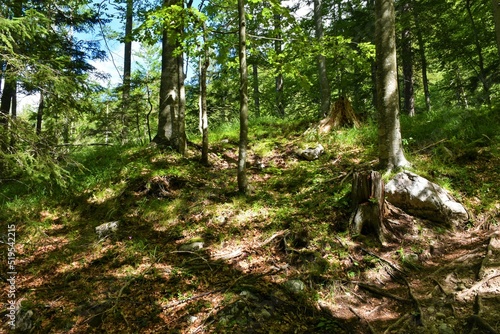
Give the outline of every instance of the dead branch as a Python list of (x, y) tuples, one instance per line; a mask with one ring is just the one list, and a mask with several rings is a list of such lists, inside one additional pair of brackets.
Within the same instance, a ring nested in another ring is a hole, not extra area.
[(373, 293), (379, 295), (399, 301), (404, 302), (409, 302), (410, 300), (393, 294), (373, 285), (371, 285), (364, 283), (360, 282), (356, 284), (361, 288), (368, 291)]
[(496, 272), (491, 274), (484, 277), (484, 278), (477, 282), (471, 287), (457, 294), (456, 299), (459, 300), (464, 300), (468, 298), (471, 295), (477, 292), (477, 291), (482, 285), (495, 278), (500, 277), (500, 272)]
[(442, 139), (434, 143), (429, 144), (424, 147), (413, 152), (413, 154), (416, 153), (423, 151), (429, 148), (437, 145), (448, 140), (448, 139), (444, 138), (446, 139)]

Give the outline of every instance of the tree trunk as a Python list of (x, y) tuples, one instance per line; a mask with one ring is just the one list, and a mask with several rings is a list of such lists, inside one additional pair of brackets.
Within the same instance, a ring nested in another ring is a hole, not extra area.
[(469, 18), (473, 29), (473, 33), (476, 50), (478, 57), (479, 74), (479, 78), (482, 84), (484, 92), (486, 102), (491, 106), (490, 87), (487, 78), (486, 72), (484, 66), (484, 60), (482, 48), (481, 44), (479, 39), (478, 32), (471, 8), (471, 0), (466, 0), (466, 7)]
[(178, 105), (178, 116), (176, 120), (177, 135), (176, 146), (177, 151), (183, 156), (185, 156), (187, 146), (187, 142), (185, 130), (185, 121), (186, 99), (185, 85), (184, 83), (185, 79), (184, 68), (184, 58), (182, 53), (177, 57), (178, 65), (178, 90), (179, 94)]
[(132, 35), (133, 19), (133, 0), (127, 0), (126, 13), (125, 37), (124, 54), (124, 67), (123, 84), (122, 107), (122, 126), (123, 126), (121, 135), (122, 137), (122, 142), (126, 142), (128, 134), (128, 114), (130, 98), (131, 81), (131, 68), (132, 46)]
[(206, 28), (204, 23), (203, 28), (203, 54), (200, 58), (200, 102), (199, 100), (200, 114), (199, 126), (202, 134), (202, 151), (201, 160), (204, 165), (209, 165), (208, 154), (208, 126), (207, 103), (207, 72), (209, 65), (209, 60), (208, 47), (206, 37)]
[[(319, 117), (320, 119), (324, 117), (329, 114), (330, 110), (330, 89), (327, 74), (326, 63), (326, 59), (324, 55), (320, 54), (317, 57), (320, 92), (321, 107), (320, 108)], [(316, 38), (320, 43), (323, 38), (322, 5), (322, 0), (314, 0), (314, 10), (315, 32)]]
[(413, 73), (413, 61), (412, 38), (411, 23), (410, 16), (413, 9), (409, 0), (407, 0), (402, 6), (402, 15), (403, 27), (401, 43), (402, 43), (402, 64), (403, 70), (404, 104), (404, 110), (409, 116), (413, 117), (415, 114), (414, 80)]
[(494, 19), (496, 37), (497, 47), (499, 55), (500, 57), (500, 1), (498, 0), (492, 0), (493, 17)]
[(257, 61), (256, 61), (252, 64), (253, 74), (253, 93), (255, 109), (255, 115), (258, 119), (260, 116), (260, 96), (259, 85), (258, 66)]
[(376, 20), (375, 35), (376, 55), (377, 97), (378, 125), (379, 161), (381, 169), (392, 170), (410, 165), (404, 155), (402, 145), (399, 117), (399, 100), (396, 57), (394, 0), (376, 0), (375, 4)]
[[(179, 77), (178, 66), (178, 60), (174, 52), (179, 43), (177, 33), (170, 27), (165, 26), (163, 30), (162, 43), (162, 63), (159, 98), (160, 97), (159, 105), (158, 126), (157, 133), (153, 141), (160, 145), (165, 147), (170, 146), (176, 148), (177, 136), (176, 120), (178, 113), (178, 102), (179, 98), (178, 87), (179, 89), (178, 81)], [(165, 0), (163, 5), (168, 7), (176, 4), (177, 0)]]
[(44, 98), (44, 93), (42, 92), (40, 92), (40, 100), (38, 109), (37, 113), (36, 126), (36, 134), (39, 135), (41, 134), (42, 124), (44, 109), (45, 105)]
[(8, 120), (10, 112), (12, 105), (12, 100), (14, 96), (16, 91), (15, 86), (15, 80), (8, 80), (8, 76), (6, 76), (4, 87), (0, 103), (0, 124), (3, 124), (6, 128), (8, 125)]
[(238, 188), (241, 193), (247, 193), (248, 189), (248, 183), (246, 173), (246, 164), (248, 135), (248, 79), (246, 53), (246, 33), (245, 4), (245, 0), (238, 0), (239, 28), (239, 56), (240, 88), (240, 135), (239, 146), (238, 169), (237, 177), (238, 181)]
[(373, 171), (365, 172), (355, 173), (353, 177), (352, 188), (352, 208), (353, 212), (349, 224), (350, 233), (354, 235), (365, 234), (374, 232), (384, 246), (388, 235), (388, 231), (384, 225), (385, 207), (384, 183), (379, 172)]
[(427, 111), (431, 111), (431, 103), (429, 86), (429, 82), (427, 74), (427, 59), (425, 53), (425, 45), (423, 39), (418, 12), (415, 9), (413, 10), (416, 29), (418, 46), (419, 46), (419, 52), (421, 65), (422, 79), (424, 91), (424, 95), (427, 109)]
[(277, 55), (277, 64), (275, 81), (276, 99), (277, 116), (282, 117), (285, 117), (283, 89), (284, 83), (282, 69), (282, 60), (280, 56), (282, 53), (282, 44), (281, 37), (282, 39), (281, 28), (281, 15), (277, 14), (274, 17), (274, 24), (276, 33), (275, 44), (274, 42), (276, 57)]

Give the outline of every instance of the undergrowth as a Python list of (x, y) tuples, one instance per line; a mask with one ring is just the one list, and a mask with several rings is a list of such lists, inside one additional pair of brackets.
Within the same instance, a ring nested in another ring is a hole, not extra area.
[[(249, 275), (269, 262), (283, 263), (284, 259), (275, 259), (272, 248), (264, 248), (255, 258), (249, 257), (237, 268), (206, 260), (206, 252), (185, 261), (177, 251), (180, 244), (200, 240), (214, 253), (258, 243), (282, 231), (287, 231), (280, 248), (289, 254), (292, 269), (278, 279), (300, 278), (314, 286), (313, 300), (338, 294), (340, 287), (329, 282), (362, 277), (363, 270), (377, 265), (377, 260), (369, 256), (346, 267), (350, 257), (346, 232), (350, 211), (349, 196), (352, 171), (375, 167), (377, 158), (377, 128), (370, 121), (358, 129), (338, 129), (325, 136), (307, 131), (312, 121), (264, 118), (252, 120), (250, 126), (250, 161), (257, 156), (266, 164), (263, 169), (249, 167), (248, 173), (253, 192), (248, 196), (240, 196), (236, 190), (237, 124), (226, 124), (210, 131), (212, 166), (206, 167), (199, 163), (199, 151), (191, 150), (187, 158), (149, 146), (129, 146), (77, 147), (71, 153), (71, 159), (78, 163), (78, 168), (66, 165), (65, 171), (71, 174), (72, 182), (58, 188), (38, 183), (27, 185), (25, 180), (3, 180), (0, 192), (0, 219), (3, 224), (16, 224), (18, 230), (19, 256), (28, 266), (20, 268), (28, 280), (40, 280), (40, 287), (61, 286), (78, 288), (74, 291), (70, 289), (61, 297), (64, 307), (60, 313), (45, 315), (34, 327), (62, 331), (78, 325), (104, 330), (106, 326), (87, 313), (89, 308), (113, 310), (108, 315), (114, 324), (130, 316), (119, 304), (122, 293), (129, 295), (137, 292), (139, 282), (150, 285), (150, 295), (139, 302), (148, 304), (142, 325), (134, 324), (134, 330), (139, 331), (158, 320), (162, 305), (212, 289), (213, 281), (201, 271), (209, 270), (210, 275), (234, 277), (236, 271)], [(499, 161), (499, 141), (497, 116), (485, 110), (449, 110), (418, 115), (414, 118), (402, 117), (403, 144), (414, 171), (448, 188), (476, 214), (497, 209), (500, 194), (497, 186), (498, 170), (490, 167)], [(318, 160), (310, 162), (297, 159), (293, 148), (319, 144), (325, 146), (325, 154)], [(45, 289), (22, 289), (23, 296), (42, 314), (45, 304), (52, 296)], [(106, 240), (96, 239), (94, 227), (108, 221), (120, 221), (118, 235)], [(332, 327), (324, 318), (318, 320), (317, 327)], [(88, 273), (97, 275), (100, 282), (96, 287)], [(210, 303), (196, 306), (209, 313)], [(143, 307), (129, 302), (123, 301), (131, 309)], [(399, 255), (404, 261), (407, 257), (402, 249)], [(111, 293), (117, 300), (107, 298)]]

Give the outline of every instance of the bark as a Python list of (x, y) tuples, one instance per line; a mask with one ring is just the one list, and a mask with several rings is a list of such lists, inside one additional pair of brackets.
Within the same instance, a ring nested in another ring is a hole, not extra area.
[(376, 56), (377, 98), (378, 124), (379, 161), (381, 169), (390, 170), (408, 166), (409, 164), (404, 155), (402, 145), (399, 117), (399, 100), (397, 73), (395, 33), (395, 16), (393, 0), (377, 0), (375, 3), (376, 21), (375, 34)]
[(174, 125), (177, 129), (176, 148), (179, 153), (184, 156), (186, 152), (187, 142), (185, 130), (185, 120), (186, 100), (185, 85), (184, 83), (185, 79), (184, 68), (183, 66), (184, 62), (184, 58), (182, 53), (177, 57), (178, 65), (178, 90), (179, 94), (178, 107), (178, 116)]
[(356, 235), (374, 232), (382, 244), (385, 244), (388, 235), (388, 231), (384, 225), (385, 207), (384, 183), (380, 173), (374, 171), (356, 173), (353, 175), (352, 190), (352, 207), (353, 213), (349, 223), (350, 233)]
[(259, 82), (258, 69), (258, 65), (256, 61), (252, 64), (253, 76), (253, 94), (255, 109), (255, 115), (257, 118), (260, 117), (260, 99)]
[(42, 123), (44, 110), (45, 105), (44, 98), (44, 93), (42, 92), (40, 92), (40, 100), (38, 109), (37, 113), (36, 126), (36, 134), (39, 135), (41, 134), (42, 127)]
[(124, 73), (123, 77), (122, 114), (121, 116), (123, 129), (122, 130), (122, 142), (125, 142), (127, 140), (128, 130), (128, 109), (130, 97), (131, 75), (132, 40), (131, 37), (132, 32), (133, 20), (133, 0), (127, 0), (126, 15), (125, 35), (124, 56)]
[(15, 80), (9, 80), (7, 75), (5, 76), (3, 93), (0, 102), (0, 123), (6, 127), (8, 126), (8, 120), (12, 106), (12, 100), (16, 93), (16, 84)]
[(497, 47), (499, 55), (500, 57), (500, 1), (498, 0), (492, 0), (493, 17), (494, 19), (496, 37)]
[(466, 0), (466, 8), (471, 24), (473, 32), (474, 40), (475, 45), (478, 58), (479, 74), (479, 78), (482, 84), (485, 96), (485, 99), (489, 106), (491, 105), (490, 86), (487, 80), (486, 72), (484, 66), (484, 60), (482, 48), (479, 38), (478, 32), (471, 8), (471, 0)]
[[(174, 54), (175, 50), (179, 44), (178, 39), (177, 32), (170, 27), (164, 27), (162, 39), (162, 63), (159, 98), (160, 97), (159, 105), (158, 126), (157, 133), (153, 141), (160, 145), (165, 147), (169, 146), (177, 148), (177, 133), (178, 129), (176, 125), (177, 118), (179, 111), (179, 91), (178, 93), (179, 86), (178, 81), (179, 77), (178, 58)], [(164, 0), (164, 6), (170, 6), (176, 4), (176, 1), (170, 0)]]
[(277, 58), (277, 65), (275, 81), (276, 99), (276, 103), (277, 113), (279, 117), (285, 117), (284, 102), (284, 94), (283, 90), (284, 82), (282, 70), (282, 60), (280, 56), (282, 53), (282, 48), (281, 37), (282, 39), (281, 30), (281, 15), (277, 14), (274, 17), (274, 21), (276, 36), (274, 45)]
[(412, 35), (410, 16), (412, 10), (413, 10), (410, 2), (406, 1), (402, 6), (403, 29), (401, 38), (402, 48), (402, 56), (404, 99), (404, 110), (409, 116), (413, 117), (415, 113), (414, 79), (413, 64)]
[(238, 188), (241, 193), (247, 193), (248, 189), (248, 183), (246, 173), (247, 144), (248, 142), (248, 79), (246, 53), (246, 29), (245, 8), (244, 10), (245, 0), (238, 0), (239, 30), (239, 61), (240, 83), (240, 136), (239, 145), (238, 168), (237, 176), (238, 182)]
[(208, 47), (206, 39), (206, 28), (204, 23), (203, 28), (203, 54), (200, 58), (200, 102), (199, 100), (200, 108), (200, 130), (202, 134), (202, 153), (201, 160), (203, 164), (207, 165), (209, 164), (208, 157), (208, 126), (207, 103), (207, 72), (209, 65), (209, 60)]
[(431, 111), (431, 103), (429, 86), (429, 82), (427, 74), (427, 60), (425, 50), (425, 45), (423, 39), (418, 12), (415, 10), (413, 10), (416, 29), (417, 39), (419, 49), (420, 61), (421, 65), (422, 79), (424, 91), (424, 95), (427, 109), (427, 111)]
[[(319, 117), (322, 118), (326, 116), (330, 111), (330, 89), (327, 74), (326, 63), (326, 59), (324, 55), (320, 54), (317, 57), (320, 92), (321, 107), (320, 108)], [(322, 12), (322, 0), (314, 0), (314, 10), (315, 32), (316, 38), (319, 42), (322, 40), (324, 35), (323, 31)]]

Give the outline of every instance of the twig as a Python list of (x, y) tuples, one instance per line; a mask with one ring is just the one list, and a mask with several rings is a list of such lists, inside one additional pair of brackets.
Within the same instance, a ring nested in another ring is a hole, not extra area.
[(431, 147), (439, 144), (448, 140), (448, 139), (444, 138), (446, 139), (442, 139), (434, 143), (428, 145), (424, 147), (413, 152), (413, 153), (417, 153), (427, 149)]
[(190, 251), (172, 251), (169, 253), (178, 253), (182, 254), (183, 253), (196, 255), (196, 257), (201, 259), (205, 262), (207, 263), (207, 264), (211, 271), (212, 270), (212, 266), (211, 268), (209, 261), (203, 257), (198, 254), (198, 253)]

